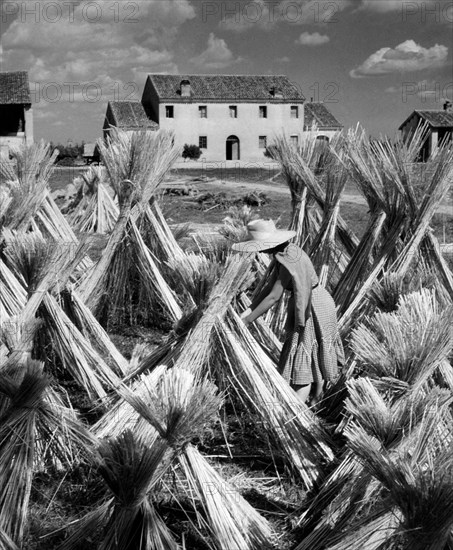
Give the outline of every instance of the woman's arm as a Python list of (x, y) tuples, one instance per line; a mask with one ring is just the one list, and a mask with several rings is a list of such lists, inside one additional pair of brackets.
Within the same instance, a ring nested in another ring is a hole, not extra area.
[(265, 313), (274, 305), (278, 302), (283, 293), (284, 288), (279, 277), (275, 282), (270, 292), (253, 310), (248, 316), (244, 318), (244, 322), (248, 324), (256, 320), (260, 316)]
[(259, 292), (252, 300), (250, 307), (251, 310), (254, 310), (271, 292), (276, 281), (278, 277), (278, 269), (275, 265), (275, 260), (273, 260), (268, 269), (264, 277), (266, 277), (269, 273), (268, 279), (263, 286)]

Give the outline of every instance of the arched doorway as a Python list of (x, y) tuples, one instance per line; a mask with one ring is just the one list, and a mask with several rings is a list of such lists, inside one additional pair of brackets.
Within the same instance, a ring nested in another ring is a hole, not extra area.
[(232, 135), (227, 138), (226, 143), (226, 160), (240, 160), (240, 142), (238, 136)]

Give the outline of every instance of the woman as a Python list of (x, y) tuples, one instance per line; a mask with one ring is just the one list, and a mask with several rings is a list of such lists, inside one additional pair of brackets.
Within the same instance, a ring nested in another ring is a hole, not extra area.
[(335, 379), (338, 375), (339, 368), (344, 362), (344, 353), (338, 329), (335, 304), (329, 293), (320, 285), (312, 263), (307, 254), (298, 246), (289, 242), (295, 235), (295, 231), (277, 230), (273, 221), (255, 220), (247, 225), (249, 236), (248, 240), (233, 245), (234, 250), (247, 253), (264, 252), (274, 257), (270, 268), (271, 278), (248, 309), (241, 316), (245, 324), (251, 323), (266, 312), (280, 300), (284, 290), (290, 291), (286, 325), (286, 336), (279, 362), (279, 371), (303, 402), (315, 402), (319, 400), (326, 381)]

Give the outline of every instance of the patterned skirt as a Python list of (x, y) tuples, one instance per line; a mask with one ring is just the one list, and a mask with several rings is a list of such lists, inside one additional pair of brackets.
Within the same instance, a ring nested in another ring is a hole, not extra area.
[(304, 327), (299, 326), (296, 330), (287, 331), (279, 362), (279, 372), (290, 385), (305, 385), (326, 380), (334, 380), (339, 374), (339, 369), (344, 363), (344, 352), (338, 328), (335, 304), (331, 296), (325, 288), (318, 286), (312, 292), (311, 314)]

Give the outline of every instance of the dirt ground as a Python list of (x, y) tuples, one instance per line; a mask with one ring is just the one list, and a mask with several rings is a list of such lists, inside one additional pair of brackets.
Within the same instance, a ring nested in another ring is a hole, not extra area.
[[(179, 167), (171, 171), (165, 181), (162, 191), (162, 208), (169, 224), (190, 223), (195, 229), (202, 224), (209, 224), (212, 228), (221, 225), (231, 206), (235, 204), (244, 204), (244, 198), (254, 194), (259, 200), (264, 199), (260, 205), (252, 206), (257, 217), (274, 219), (281, 228), (289, 224), (291, 213), (290, 193), (282, 175), (274, 165), (270, 164), (263, 168), (209, 168), (204, 167), (187, 169)], [(363, 234), (369, 218), (366, 202), (352, 180), (346, 184), (340, 207), (340, 214), (359, 238)], [(453, 243), (453, 189), (451, 190), (433, 218), (432, 227), (440, 243)], [(65, 190), (85, 168), (71, 167), (55, 169), (50, 182), (52, 192)], [(203, 199), (203, 195), (214, 195)]]
[[(185, 171), (179, 170), (171, 173), (165, 183), (165, 188), (187, 191), (189, 195), (164, 195), (162, 200), (163, 208), (169, 223), (206, 223), (220, 225), (227, 214), (229, 203), (252, 194), (267, 198), (264, 204), (254, 207), (256, 216), (274, 219), (280, 227), (285, 227), (289, 224), (291, 216), (291, 203), (290, 192), (282, 176), (275, 173), (252, 171), (248, 173), (243, 170), (210, 174), (203, 170), (196, 174), (194, 169)], [(367, 203), (352, 181), (347, 183), (340, 203), (340, 214), (359, 239), (365, 230), (369, 219)], [(440, 243), (453, 243), (453, 202), (451, 192), (433, 218), (432, 226)], [(206, 193), (221, 195), (221, 199), (215, 203), (200, 204), (198, 199)]]

